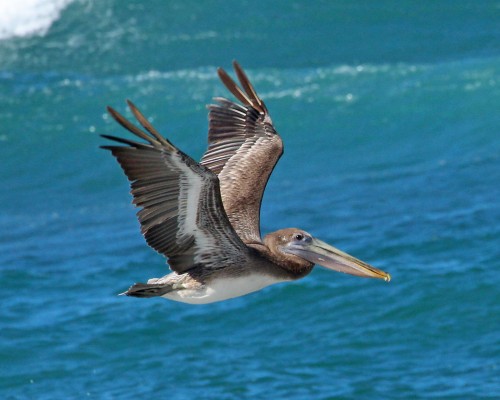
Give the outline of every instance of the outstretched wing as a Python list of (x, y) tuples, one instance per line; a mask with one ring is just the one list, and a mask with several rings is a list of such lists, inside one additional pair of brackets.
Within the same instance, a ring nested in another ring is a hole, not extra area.
[(263, 193), (269, 178), (278, 160), (283, 152), (283, 144), (281, 138), (274, 128), (265, 104), (259, 97), (246, 75), (237, 62), (232, 62), (241, 87), (222, 69), (218, 69), (219, 77), (227, 88), (242, 104), (236, 103), (223, 98), (215, 98), (216, 104), (209, 105), (209, 147), (200, 162), (219, 176), (221, 195), (225, 210), (232, 225), (244, 243), (261, 242), (260, 229), (260, 210)]
[(128, 130), (148, 143), (142, 143), (113, 136), (101, 135), (106, 138), (127, 146), (101, 146), (105, 149), (110, 150), (117, 159), (131, 183), (131, 190), (134, 205), (141, 208), (137, 213), (142, 232), (148, 244), (158, 252), (166, 256), (171, 269), (178, 273), (183, 273), (195, 266), (203, 265), (207, 268), (219, 268), (231, 263), (244, 263), (248, 254), (248, 250), (231, 225), (223, 208), (217, 176), (207, 168), (199, 164), (176, 148), (173, 144), (161, 136), (132, 103), (128, 101), (129, 108), (146, 132), (134, 125), (109, 106), (108, 111), (115, 120)]

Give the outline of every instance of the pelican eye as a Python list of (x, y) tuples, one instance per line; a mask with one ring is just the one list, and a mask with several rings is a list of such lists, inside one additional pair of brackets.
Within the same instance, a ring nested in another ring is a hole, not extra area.
[(300, 233), (296, 233), (298, 234), (295, 234), (294, 239), (298, 241), (302, 241), (304, 239), (304, 235)]

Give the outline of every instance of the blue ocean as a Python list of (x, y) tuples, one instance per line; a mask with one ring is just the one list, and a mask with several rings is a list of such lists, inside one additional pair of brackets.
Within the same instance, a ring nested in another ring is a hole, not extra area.
[[(498, 1), (266, 1), (17, 0), (0, 2), (0, 256), (0, 398), (5, 399), (354, 399), (500, 399), (500, 10)], [(106, 142), (98, 134), (122, 135), (126, 132), (105, 113), (108, 104), (130, 118), (125, 101), (130, 98), (166, 137), (197, 160), (207, 147), (207, 106), (214, 96), (230, 96), (215, 73), (219, 65), (230, 72), (233, 58), (243, 66), (264, 101), (285, 144), (285, 152), (269, 181), (263, 202), (261, 220), (262, 233), (295, 226), (393, 275), (391, 282), (358, 278), (316, 267), (308, 277), (224, 302), (196, 306), (159, 299), (141, 299), (117, 296), (132, 284), (168, 273), (165, 260), (147, 246), (140, 232), (126, 179), (114, 158), (98, 147)]]

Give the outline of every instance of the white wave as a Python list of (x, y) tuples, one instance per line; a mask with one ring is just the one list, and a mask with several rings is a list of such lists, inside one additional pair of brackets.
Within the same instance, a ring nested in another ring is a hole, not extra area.
[(54, 22), (58, 20), (63, 9), (74, 0), (0, 0), (0, 40), (16, 37), (23, 37), (37, 35), (42, 36), (46, 34)]

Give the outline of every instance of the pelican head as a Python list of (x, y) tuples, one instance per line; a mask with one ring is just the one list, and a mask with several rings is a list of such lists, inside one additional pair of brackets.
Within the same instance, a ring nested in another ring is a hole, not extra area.
[(332, 270), (362, 277), (383, 279), (390, 282), (391, 277), (389, 274), (370, 265), (320, 240), (315, 238), (310, 234), (302, 230), (294, 228), (287, 228), (273, 233), (267, 236), (265, 241), (268, 247), (272, 247), (275, 253), (279, 252), (283, 255), (285, 260), (294, 264), (310, 265), (317, 264)]

